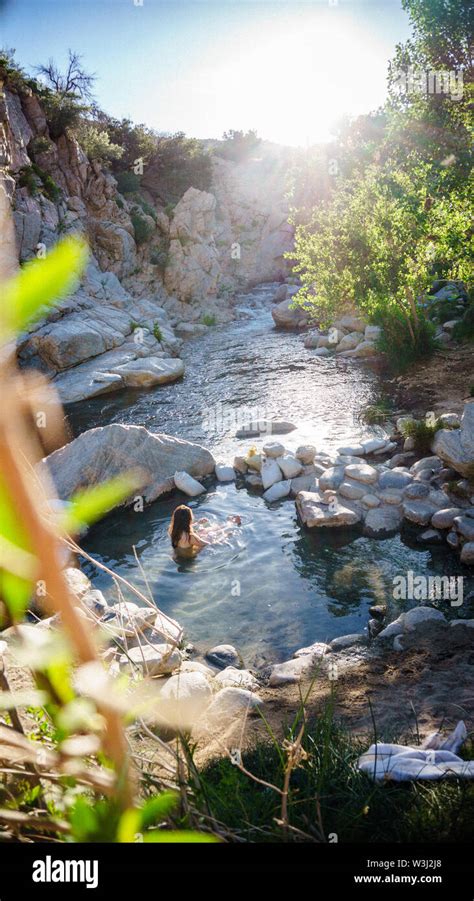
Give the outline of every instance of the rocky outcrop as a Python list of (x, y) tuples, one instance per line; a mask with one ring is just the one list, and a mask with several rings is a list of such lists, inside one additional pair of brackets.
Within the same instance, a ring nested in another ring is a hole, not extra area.
[[(238, 164), (214, 158), (211, 192), (189, 188), (171, 212), (154, 203), (152, 195), (147, 195), (148, 209), (118, 193), (116, 180), (98, 161), (90, 161), (71, 133), (52, 140), (39, 99), (28, 87), (6, 84), (0, 106), (0, 186), (3, 198), (9, 197), (16, 236), (16, 261), (25, 262), (46, 251), (63, 235), (78, 232), (87, 237), (91, 250), (90, 265), (75, 294), (63, 300), (48, 319), (20, 338), (18, 350), (21, 363), (40, 369), (54, 380), (64, 403), (73, 402), (129, 386), (160, 384), (171, 374), (182, 375), (182, 368), (168, 358), (178, 356), (180, 345), (173, 328), (183, 337), (200, 335), (209, 325), (227, 322), (233, 315), (233, 293), (253, 283), (277, 277), (285, 267), (283, 254), (291, 248), (292, 232), (287, 223), (288, 210), (284, 198), (284, 160), (264, 152), (261, 159)], [(137, 237), (137, 223), (143, 226), (143, 235)], [(8, 210), (3, 202), (2, 224)]]
[(474, 402), (466, 404), (459, 429), (441, 429), (436, 432), (432, 446), (433, 452), (452, 468), (463, 475), (472, 475), (474, 464)]
[(143, 427), (113, 424), (86, 431), (67, 445), (48, 456), (41, 465), (46, 466), (54, 482), (59, 498), (65, 501), (80, 489), (97, 485), (110, 478), (138, 468), (144, 476), (144, 486), (140, 493), (146, 503), (150, 503), (163, 494), (174, 489), (174, 473), (181, 469), (198, 478), (214, 473), (215, 461), (211, 453), (199, 445), (160, 433), (152, 433)]

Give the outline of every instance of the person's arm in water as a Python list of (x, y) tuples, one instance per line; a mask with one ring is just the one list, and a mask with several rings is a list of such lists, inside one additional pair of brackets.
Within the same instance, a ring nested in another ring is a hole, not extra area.
[(192, 545), (198, 548), (202, 548), (211, 544), (212, 543), (203, 539), (196, 533), (192, 531), (190, 536)]

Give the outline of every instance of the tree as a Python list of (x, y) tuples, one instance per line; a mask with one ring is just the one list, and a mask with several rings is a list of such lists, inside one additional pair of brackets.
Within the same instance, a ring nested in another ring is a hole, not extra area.
[(93, 87), (96, 80), (96, 75), (85, 71), (81, 63), (81, 55), (69, 49), (68, 54), (68, 64), (65, 72), (60, 71), (52, 58), (47, 64), (35, 66), (35, 71), (44, 81), (47, 88), (64, 98), (73, 96), (81, 100), (93, 101)]

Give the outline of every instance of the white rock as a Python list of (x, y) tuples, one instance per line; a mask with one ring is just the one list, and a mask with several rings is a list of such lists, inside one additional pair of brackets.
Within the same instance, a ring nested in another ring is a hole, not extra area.
[(182, 471), (178, 472), (175, 472), (173, 477), (175, 485), (178, 489), (187, 495), (192, 497), (200, 495), (206, 490), (202, 484), (192, 477), (189, 473)]
[(329, 490), (337, 490), (344, 479), (344, 466), (340, 466), (336, 467), (330, 467), (323, 472), (319, 478), (319, 486), (322, 491)]
[(240, 670), (234, 667), (230, 666), (216, 674), (213, 682), (221, 688), (232, 687), (238, 687), (246, 689), (250, 691), (255, 691), (259, 689), (259, 684), (257, 680), (249, 670)]
[(455, 518), (461, 514), (462, 510), (460, 508), (452, 507), (438, 510), (432, 515), (431, 523), (434, 528), (441, 529), (451, 529)]
[(338, 449), (338, 454), (342, 456), (363, 456), (365, 453), (364, 449), (361, 444), (357, 445), (352, 445), (340, 447)]
[(300, 462), (305, 465), (312, 464), (314, 461), (316, 453), (316, 448), (312, 445), (302, 445), (297, 448), (295, 455)]
[(338, 492), (342, 497), (354, 500), (361, 499), (366, 492), (365, 487), (359, 482), (349, 479), (345, 479), (339, 487)]
[(364, 334), (365, 340), (374, 341), (378, 340), (381, 336), (383, 330), (378, 326), (371, 325), (367, 325)]
[(305, 654), (304, 655), (294, 658), (283, 663), (274, 665), (271, 671), (269, 681), (269, 685), (273, 687), (291, 683), (299, 683), (303, 677), (309, 676), (315, 671), (321, 659), (321, 655)]
[(226, 725), (236, 719), (238, 720), (247, 715), (251, 715), (263, 706), (263, 701), (258, 695), (246, 689), (237, 687), (225, 687), (218, 692), (206, 712), (206, 719), (209, 724), (218, 726)]
[(143, 644), (141, 647), (136, 647), (130, 648), (127, 655), (121, 655), (119, 659), (120, 667), (128, 669), (132, 663), (142, 670), (143, 674), (149, 676), (162, 675), (170, 673), (179, 668), (182, 659), (180, 653), (173, 646), (164, 644), (154, 645)]
[(216, 666), (223, 668), (240, 664), (240, 655), (233, 645), (226, 644), (215, 646), (206, 653), (206, 659)]
[(388, 441), (384, 438), (370, 438), (372, 439), (367, 439), (361, 442), (363, 450), (365, 454), (373, 453), (379, 450), (386, 448)]
[(370, 509), (376, 508), (380, 506), (380, 499), (374, 495), (367, 494), (362, 497), (362, 504), (366, 507)]
[(263, 461), (260, 472), (264, 489), (268, 489), (277, 482), (282, 480), (282, 473), (280, 468), (275, 459), (270, 458)]
[(352, 633), (335, 638), (329, 643), (329, 647), (332, 652), (339, 651), (357, 644), (362, 643), (367, 641), (366, 635), (363, 633)]
[(286, 453), (284, 446), (280, 443), (276, 442), (265, 444), (263, 448), (263, 452), (267, 457), (272, 458), (278, 458)]
[(361, 517), (357, 512), (344, 506), (336, 499), (327, 506), (321, 503), (319, 494), (302, 491), (297, 495), (296, 502), (297, 509), (303, 523), (309, 528), (318, 527), (333, 527), (353, 525), (359, 522)]
[(345, 476), (361, 482), (365, 484), (370, 484), (377, 481), (379, 474), (375, 468), (367, 464), (349, 464), (345, 469)]
[(314, 350), (314, 356), (319, 357), (326, 357), (330, 355), (330, 351), (328, 347), (326, 347), (320, 346)]
[(285, 479), (290, 479), (295, 478), (302, 473), (303, 467), (300, 461), (290, 454), (286, 454), (278, 457), (277, 462), (282, 472)]
[(263, 497), (267, 502), (272, 503), (287, 497), (290, 493), (291, 489), (291, 480), (284, 480), (274, 484), (264, 492)]
[(400, 526), (402, 517), (399, 508), (394, 506), (384, 506), (369, 510), (365, 519), (364, 528), (364, 533), (373, 536), (378, 536), (384, 533), (390, 533), (396, 531)]
[(233, 466), (217, 463), (215, 469), (216, 476), (219, 482), (229, 482), (235, 480), (235, 472)]
[(329, 645), (325, 643), (321, 642), (316, 642), (310, 646), (302, 648), (296, 651), (294, 655), (295, 658), (303, 656), (311, 655), (314, 657), (322, 657), (329, 652)]
[(181, 671), (167, 680), (160, 693), (160, 700), (158, 711), (171, 720), (172, 724), (184, 727), (192, 726), (209, 705), (212, 699), (212, 689), (208, 678), (201, 672), (197, 671), (185, 672)]

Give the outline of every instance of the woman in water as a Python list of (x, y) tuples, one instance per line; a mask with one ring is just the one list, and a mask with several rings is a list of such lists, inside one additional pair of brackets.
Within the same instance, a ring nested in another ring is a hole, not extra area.
[[(229, 527), (224, 527), (219, 530), (208, 530), (208, 537), (212, 540), (205, 540), (194, 530), (193, 525), (194, 520), (192, 511), (188, 506), (183, 504), (177, 507), (172, 515), (171, 522), (168, 530), (173, 548), (178, 554), (182, 554), (186, 556), (193, 555), (205, 547), (219, 540), (218, 536), (226, 534)], [(235, 515), (228, 518), (231, 522), (240, 525), (241, 522), (240, 517)], [(202, 519), (198, 521), (203, 524), (208, 524), (208, 520)]]

